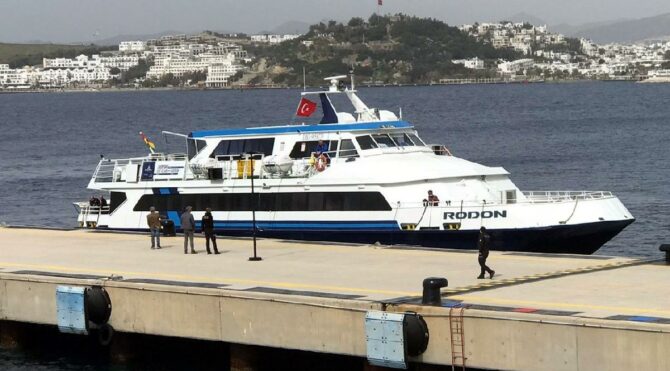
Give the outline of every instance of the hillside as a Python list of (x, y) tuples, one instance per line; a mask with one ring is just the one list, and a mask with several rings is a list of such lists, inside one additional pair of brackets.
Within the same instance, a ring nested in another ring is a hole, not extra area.
[(86, 55), (96, 54), (103, 50), (112, 50), (117, 48), (116, 46), (112, 47), (100, 47), (92, 45), (77, 45), (55, 44), (18, 44), (0, 43), (0, 64), (9, 64), (11, 68), (17, 68), (27, 65), (31, 66), (41, 64), (44, 57), (51, 58), (64, 57), (71, 58), (81, 54), (88, 54)]
[(662, 15), (638, 19), (628, 19), (578, 27), (572, 32), (567, 33), (570, 36), (588, 38), (597, 43), (611, 43), (615, 42), (622, 43), (629, 43), (651, 39), (658, 39), (670, 37), (670, 12)]
[(360, 81), (376, 83), (426, 83), (448, 77), (472, 77), (476, 75), (484, 75), (490, 72), (468, 70), (461, 65), (451, 63), (455, 59), (478, 57), (489, 62), (501, 58), (509, 60), (519, 58), (519, 53), (509, 49), (495, 49), (491, 45), (480, 42), (457, 29), (437, 20), (402, 15), (388, 16), (373, 15), (366, 21), (360, 18), (353, 18), (346, 24), (331, 21), (310, 26), (309, 32), (302, 37), (273, 46), (259, 45), (250, 48), (250, 54), (265, 61), (268, 67), (265, 74), (257, 76), (256, 82), (269, 81), (292, 85), (302, 85), (302, 67), (306, 69), (308, 85), (320, 85), (324, 76), (346, 73), (353, 66)]

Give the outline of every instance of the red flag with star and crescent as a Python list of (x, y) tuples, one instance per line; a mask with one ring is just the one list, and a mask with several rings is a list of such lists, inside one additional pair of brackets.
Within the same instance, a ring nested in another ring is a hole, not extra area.
[(300, 102), (296, 113), (297, 116), (306, 117), (308, 117), (312, 115), (315, 111), (317, 107), (317, 103), (303, 97)]

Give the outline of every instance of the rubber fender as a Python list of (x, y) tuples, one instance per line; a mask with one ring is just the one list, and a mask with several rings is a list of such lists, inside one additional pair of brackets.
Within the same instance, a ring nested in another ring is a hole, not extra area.
[(111, 315), (112, 309), (112, 304), (108, 293), (102, 286), (94, 286), (86, 289), (84, 300), (87, 319), (93, 323), (99, 326), (107, 323)]
[(414, 357), (421, 355), (426, 351), (429, 341), (429, 334), (428, 327), (422, 316), (414, 312), (406, 312), (403, 321), (403, 326), (404, 336), (407, 352), (408, 355)]

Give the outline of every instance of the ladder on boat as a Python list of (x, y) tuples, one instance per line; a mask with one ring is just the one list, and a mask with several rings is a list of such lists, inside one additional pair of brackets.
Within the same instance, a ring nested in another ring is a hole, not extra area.
[(464, 337), (463, 316), (465, 308), (460, 306), (450, 308), (449, 315), (449, 320), (451, 339), (452, 367), (452, 371), (456, 370), (457, 366), (464, 371), (466, 368), (466, 360), (464, 346), (465, 346)]

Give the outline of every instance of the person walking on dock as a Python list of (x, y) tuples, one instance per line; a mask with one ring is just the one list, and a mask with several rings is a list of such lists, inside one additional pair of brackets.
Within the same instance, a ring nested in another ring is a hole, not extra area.
[(481, 269), (480, 274), (477, 278), (480, 279), (485, 279), (485, 272), (489, 273), (491, 280), (496, 272), (491, 269), (486, 265), (486, 261), (489, 255), (491, 236), (487, 233), (486, 228), (482, 226), (480, 230), (478, 241), (478, 251), (479, 249), (478, 261)]
[(207, 254), (211, 254), (210, 245), (210, 239), (214, 248), (213, 249), (215, 254), (220, 254), (217, 248), (216, 237), (214, 231), (214, 220), (211, 212), (211, 208), (206, 208), (206, 211), (201, 221), (202, 223), (202, 229), (205, 235), (206, 245)]
[(160, 242), (160, 238), (161, 218), (160, 214), (156, 210), (154, 206), (150, 207), (150, 212), (147, 216), (147, 223), (149, 227), (151, 236), (151, 249), (161, 249)]
[(188, 248), (187, 250), (188, 243), (190, 240), (191, 254), (197, 254), (194, 248), (194, 239), (195, 221), (193, 216), (191, 213), (192, 207), (187, 205), (185, 212), (181, 216), (180, 220), (184, 235), (184, 254), (188, 254)]

